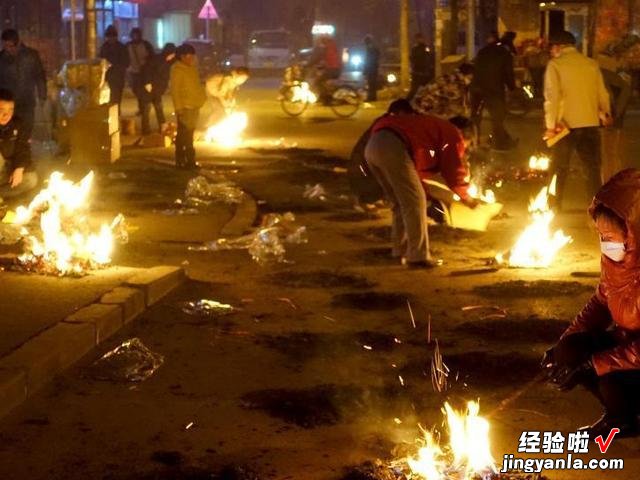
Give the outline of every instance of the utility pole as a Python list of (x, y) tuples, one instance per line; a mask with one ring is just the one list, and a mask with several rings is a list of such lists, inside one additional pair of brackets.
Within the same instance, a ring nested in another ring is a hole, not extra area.
[(475, 56), (475, 0), (466, 0), (467, 4), (467, 26), (466, 30), (467, 56), (467, 61), (472, 61)]
[(94, 59), (97, 55), (97, 37), (96, 14), (96, 4), (95, 0), (85, 0), (86, 29), (86, 48), (87, 58)]
[(410, 56), (409, 49), (410, 51), (409, 40), (409, 0), (400, 0), (401, 3), (400, 8), (400, 50), (401, 72), (401, 87), (405, 90), (409, 88), (410, 80)]
[(70, 20), (71, 54), (71, 60), (77, 60), (76, 43), (76, 17), (77, 9), (76, 0), (70, 0), (71, 19)]

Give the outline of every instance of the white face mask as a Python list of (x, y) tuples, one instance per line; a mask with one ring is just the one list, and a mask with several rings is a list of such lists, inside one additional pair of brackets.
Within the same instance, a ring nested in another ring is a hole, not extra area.
[(610, 259), (615, 262), (619, 262), (623, 260), (626, 254), (625, 247), (624, 243), (616, 242), (611, 242), (601, 241), (601, 253)]

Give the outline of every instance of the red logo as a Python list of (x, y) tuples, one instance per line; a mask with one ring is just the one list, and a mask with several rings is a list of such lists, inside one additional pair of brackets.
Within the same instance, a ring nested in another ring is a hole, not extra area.
[(595, 440), (599, 447), (601, 453), (606, 453), (612, 442), (615, 435), (620, 432), (620, 428), (612, 428), (606, 440), (604, 440), (602, 435), (599, 435)]

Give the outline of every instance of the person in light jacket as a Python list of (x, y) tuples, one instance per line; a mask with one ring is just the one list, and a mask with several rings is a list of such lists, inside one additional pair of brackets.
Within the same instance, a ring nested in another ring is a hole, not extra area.
[(561, 210), (570, 164), (570, 159), (574, 151), (578, 153), (588, 172), (588, 192), (591, 197), (596, 193), (601, 185), (601, 143), (599, 129), (601, 124), (607, 126), (611, 124), (611, 111), (609, 95), (604, 83), (598, 63), (578, 52), (575, 37), (570, 32), (562, 31), (552, 36), (550, 40), (552, 60), (548, 64), (545, 74), (544, 91), (545, 100), (544, 107), (546, 130), (543, 138), (550, 140), (566, 127), (571, 131), (565, 138), (560, 139), (554, 147), (553, 156), (554, 172), (557, 176), (557, 186), (556, 207)]
[(177, 119), (177, 134), (175, 142), (175, 154), (176, 166), (180, 168), (198, 168), (195, 160), (194, 135), (198, 120), (200, 109), (206, 101), (205, 89), (201, 82), (196, 62), (196, 53), (194, 47), (188, 44), (183, 44), (177, 48), (176, 55), (177, 60), (170, 69), (170, 90)]

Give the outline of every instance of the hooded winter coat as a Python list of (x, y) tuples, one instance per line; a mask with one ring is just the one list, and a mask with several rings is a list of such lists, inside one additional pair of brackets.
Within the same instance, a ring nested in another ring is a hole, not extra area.
[(627, 169), (617, 174), (608, 181), (596, 195), (588, 212), (593, 216), (594, 210), (600, 205), (606, 206), (625, 221), (627, 229), (626, 254), (622, 262), (614, 262), (602, 254), (601, 259), (601, 276), (599, 285), (595, 294), (565, 332), (562, 337), (575, 333), (588, 331), (593, 332), (604, 331), (611, 328), (618, 345), (612, 349), (597, 353), (592, 358), (594, 367), (599, 377), (614, 371), (640, 369), (640, 169)]

